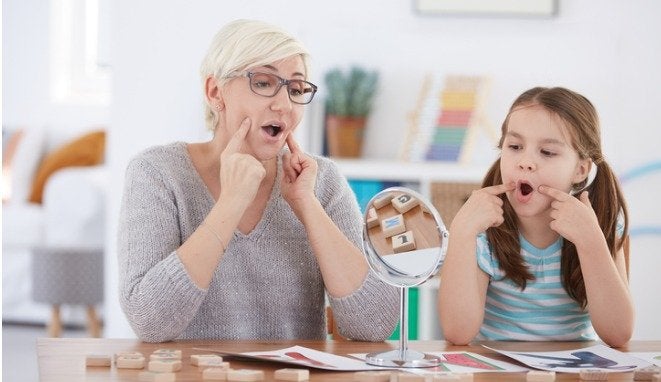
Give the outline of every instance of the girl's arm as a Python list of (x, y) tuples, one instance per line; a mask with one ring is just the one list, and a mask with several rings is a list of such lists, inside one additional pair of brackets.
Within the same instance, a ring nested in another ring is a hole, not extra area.
[(478, 267), (475, 255), (476, 251), (476, 237), (472, 234), (467, 234), (453, 223), (450, 232), (450, 238), (446, 258), (441, 271), (441, 280), (438, 297), (438, 308), (440, 320), (445, 339), (454, 344), (461, 345), (469, 343), (478, 333), (483, 321), (486, 295), (489, 280), (488, 276)]
[(618, 347), (628, 342), (633, 332), (634, 316), (633, 302), (629, 291), (623, 249), (618, 252), (613, 260), (603, 233), (600, 229), (596, 215), (590, 203), (587, 192), (583, 192), (580, 196), (580, 200), (562, 191), (546, 187), (540, 187), (540, 191), (554, 198), (551, 215), (552, 220), (550, 227), (575, 245), (579, 258), (587, 295), (588, 309), (593, 326), (601, 339), (611, 346)]
[(634, 311), (632, 299), (629, 291), (624, 258), (624, 251), (620, 248), (613, 262), (602, 232), (601, 231), (593, 237), (602, 239), (593, 244), (586, 243), (577, 248), (586, 289), (589, 312), (593, 326), (601, 339), (610, 346), (619, 347), (627, 343), (632, 335), (634, 323)]
[(513, 189), (514, 185), (506, 185), (502, 184), (474, 191), (471, 196), (453, 219), (450, 230), (449, 243), (445, 261), (442, 268), (438, 305), (440, 319), (445, 338), (455, 344), (467, 344), (476, 336), (482, 324), (489, 277), (478, 266), (476, 259), (476, 238), (478, 234), (493, 226), (497, 226), (503, 223), (502, 201), (498, 195)]

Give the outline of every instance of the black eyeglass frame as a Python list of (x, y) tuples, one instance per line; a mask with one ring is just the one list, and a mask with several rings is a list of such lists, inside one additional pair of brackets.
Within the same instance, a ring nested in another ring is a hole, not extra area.
[[(239, 74), (229, 75), (224, 78), (245, 77), (249, 79), (249, 87), (253, 93), (261, 96), (270, 98), (276, 96), (284, 85), (288, 91), (287, 90), (287, 94), (291, 102), (302, 105), (308, 104), (313, 100), (318, 88), (316, 85), (308, 81), (296, 79), (285, 79), (273, 73), (259, 72), (246, 71)], [(274, 77), (278, 79), (278, 83), (272, 95), (268, 95), (262, 94), (257, 92), (253, 87), (252, 77), (257, 74), (265, 75)], [(292, 95), (289, 91), (289, 84), (293, 83), (296, 82), (301, 82), (305, 84), (310, 86), (312, 90), (311, 92), (312, 94), (307, 102), (299, 102), (293, 99), (292, 100)]]

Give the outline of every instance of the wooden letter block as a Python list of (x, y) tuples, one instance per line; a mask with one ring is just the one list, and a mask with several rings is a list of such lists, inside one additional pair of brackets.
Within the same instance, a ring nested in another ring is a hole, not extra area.
[(212, 360), (222, 362), (223, 360), (224, 359), (220, 356), (215, 354), (193, 354), (195, 355), (191, 355), (190, 360), (191, 358), (191, 364), (195, 366), (200, 366), (200, 362), (202, 362)]
[(361, 371), (356, 373), (355, 371), (353, 380), (360, 382), (390, 382), (391, 371)]
[(179, 360), (157, 360), (155, 361), (150, 361), (148, 365), (148, 370), (156, 372), (174, 372), (182, 370), (182, 362)]
[(227, 381), (248, 382), (260, 381), (264, 380), (264, 372), (260, 370), (241, 369), (235, 370), (230, 368), (227, 373)]
[(412, 231), (406, 231), (406, 232), (392, 237), (392, 245), (394, 253), (399, 253), (414, 250), (416, 247), (414, 236)]
[(286, 368), (284, 369), (280, 369), (275, 371), (274, 376), (276, 380), (287, 381), (309, 381), (309, 370), (303, 369)]
[(141, 355), (119, 355), (116, 360), (116, 365), (118, 369), (143, 369), (145, 365), (146, 361), (145, 357)]
[(473, 377), (473, 373), (470, 373), (466, 372), (464, 373), (455, 373), (455, 375), (459, 376), (459, 380), (462, 382), (473, 382), (474, 378)]
[(136, 356), (144, 357), (142, 353), (141, 352), (133, 351), (122, 351), (115, 353), (113, 358), (116, 363), (117, 358), (123, 356), (127, 356), (131, 357)]
[(399, 214), (389, 218), (381, 220), (381, 228), (383, 233), (385, 237), (390, 237), (402, 233), (406, 231), (406, 227), (405, 227), (403, 215)]
[(449, 372), (437, 372), (432, 375), (431, 381), (436, 382), (444, 382), (448, 381), (455, 382), (461, 381), (461, 378), (459, 374), (457, 374)]
[(402, 194), (392, 199), (392, 205), (399, 213), (403, 213), (407, 212), (419, 204), (418, 200), (412, 196), (408, 194)]
[(374, 207), (370, 207), (368, 211), (367, 218), (367, 225), (368, 229), (378, 225), (379, 224), (378, 217), (376, 210)]
[(174, 353), (152, 353), (150, 356), (149, 360), (152, 361), (159, 361), (172, 360), (176, 361), (177, 360), (182, 360)]
[(598, 369), (584, 369), (580, 371), (580, 379), (584, 381), (604, 381), (608, 380), (608, 373), (602, 370)]
[(425, 382), (426, 380), (425, 376), (409, 373), (404, 372), (400, 372), (398, 373), (393, 373), (390, 378), (390, 382)]
[(86, 358), (85, 363), (87, 367), (110, 367), (112, 362), (112, 357), (107, 355), (87, 355)]
[(227, 381), (227, 374), (229, 369), (210, 367), (212, 368), (207, 368), (203, 370), (202, 375), (203, 380), (208, 381), (206, 380), (215, 381)]
[(175, 357), (179, 359), (182, 359), (182, 351), (178, 349), (157, 349), (151, 354), (162, 354), (166, 356), (173, 357)]
[(394, 196), (392, 193), (388, 193), (374, 200), (372, 204), (374, 208), (379, 209), (390, 203)]
[(542, 382), (555, 381), (555, 372), (549, 371), (542, 371), (532, 370), (534, 371), (529, 371), (526, 375), (526, 381), (529, 382)]
[(175, 374), (170, 372), (160, 372), (144, 371), (139, 374), (139, 381), (144, 382), (175, 382), (176, 378)]
[(641, 368), (634, 371), (634, 381), (650, 381), (652, 380), (654, 375), (657, 374), (661, 373), (661, 367), (656, 366), (652, 365), (647, 367)]
[(200, 360), (198, 365), (196, 365), (200, 368), (210, 368), (208, 367), (218, 368), (229, 369), (230, 367), (230, 363), (228, 362), (224, 362), (222, 359), (218, 360), (210, 359), (206, 359), (204, 360)]

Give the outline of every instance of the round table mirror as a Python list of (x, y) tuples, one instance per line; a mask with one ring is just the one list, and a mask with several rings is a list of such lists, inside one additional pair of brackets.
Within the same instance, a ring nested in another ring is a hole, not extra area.
[(364, 241), (364, 249), (370, 268), (385, 282), (400, 288), (400, 332), (399, 349), (390, 351), (367, 354), (366, 362), (373, 365), (395, 367), (432, 367), (440, 364), (440, 358), (419, 352), (408, 348), (408, 288), (421, 284), (437, 273), (443, 262), (447, 248), (449, 234), (436, 209), (426, 198), (411, 189), (399, 187), (393, 187), (381, 191), (370, 200), (365, 210)]

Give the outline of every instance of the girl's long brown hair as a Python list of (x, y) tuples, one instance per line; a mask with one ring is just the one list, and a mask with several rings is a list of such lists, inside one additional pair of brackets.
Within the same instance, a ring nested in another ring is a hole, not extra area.
[[(521, 94), (513, 103), (501, 128), (501, 137), (498, 147), (502, 149), (503, 140), (506, 134), (509, 117), (516, 107), (531, 105), (540, 105), (563, 120), (571, 137), (573, 147), (582, 159), (590, 158), (597, 167), (596, 177), (591, 185), (586, 189), (589, 193), (589, 199), (595, 212), (613, 259), (628, 235), (628, 214), (625, 201), (617, 179), (612, 170), (603, 157), (598, 116), (594, 107), (588, 99), (577, 93), (561, 87), (550, 88), (536, 87)], [(504, 223), (497, 227), (492, 227), (487, 230), (487, 238), (505, 276), (524, 290), (528, 280), (535, 280), (521, 255), (517, 219), (516, 215), (506, 196), (501, 194), (504, 204)], [(564, 239), (561, 257), (561, 278), (563, 286), (569, 296), (585, 308), (588, 303), (580, 264), (575, 245)], [(499, 158), (490, 168), (483, 181), (482, 187), (502, 184)], [(620, 213), (624, 224), (623, 236), (617, 234), (617, 224)], [(579, 189), (585, 185), (585, 181), (574, 186)]]

